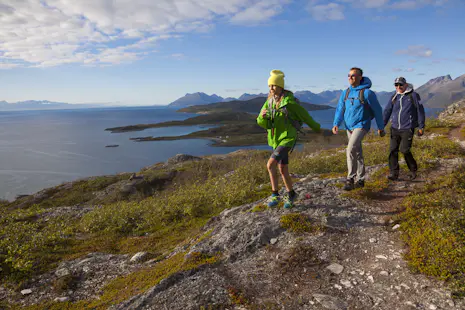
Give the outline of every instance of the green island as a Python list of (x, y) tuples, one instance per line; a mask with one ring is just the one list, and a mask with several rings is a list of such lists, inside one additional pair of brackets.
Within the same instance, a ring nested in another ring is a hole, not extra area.
[[(152, 124), (142, 124), (110, 128), (104, 129), (113, 133), (136, 131), (140, 131), (150, 128), (157, 128), (177, 126), (211, 125), (216, 127), (194, 132), (186, 135), (178, 136), (152, 137), (153, 136), (135, 137), (129, 139), (137, 142), (158, 141), (168, 141), (186, 139), (208, 139), (212, 141), (212, 146), (240, 146), (263, 145), (267, 144), (266, 135), (265, 130), (256, 124), (256, 115), (262, 106), (265, 99), (260, 97), (245, 101), (240, 101), (224, 102), (205, 105), (192, 106), (178, 110), (178, 112), (195, 113), (202, 114), (182, 121), (171, 121)], [(333, 136), (328, 130), (323, 130), (321, 134), (316, 134), (305, 128), (303, 134), (299, 135), (299, 143), (307, 142), (311, 142), (317, 145), (335, 146), (340, 145), (344, 142), (344, 135)], [(305, 103), (301, 103), (308, 111), (317, 110), (333, 109), (330, 106)]]

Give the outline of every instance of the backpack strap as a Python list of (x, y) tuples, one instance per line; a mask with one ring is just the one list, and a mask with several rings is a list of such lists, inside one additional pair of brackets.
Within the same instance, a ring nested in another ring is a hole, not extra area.
[(347, 88), (346, 92), (345, 93), (344, 103), (348, 98), (350, 90), (350, 88)]
[(365, 103), (365, 101), (364, 94), (365, 88), (362, 88), (359, 92), (359, 100), (362, 105), (366, 104)]
[[(415, 96), (414, 98), (414, 92), (414, 91), (410, 92), (409, 94), (411, 101), (415, 107), (417, 109), (418, 109), (417, 95), (415, 92)], [(416, 99), (415, 97), (417, 97)]]
[[(365, 90), (364, 88), (359, 91), (359, 100), (362, 105), (363, 105), (367, 102), (365, 102), (364, 94)], [(348, 99), (350, 90), (350, 88), (347, 88), (346, 92), (345, 93), (344, 102)]]

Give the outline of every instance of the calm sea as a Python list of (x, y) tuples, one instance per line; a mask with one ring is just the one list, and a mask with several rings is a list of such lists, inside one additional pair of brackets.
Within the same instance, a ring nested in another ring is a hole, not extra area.
[[(150, 129), (144, 131), (113, 134), (103, 130), (108, 127), (161, 122), (171, 120), (181, 120), (194, 116), (193, 114), (177, 113), (173, 109), (154, 107), (138, 107), (136, 108), (114, 108), (69, 110), (0, 112), (0, 198), (12, 200), (19, 194), (30, 194), (45, 188), (84, 177), (138, 171), (143, 167), (164, 161), (177, 154), (182, 153), (194, 155), (224, 154), (240, 149), (236, 147), (211, 147), (210, 141), (199, 139), (170, 141), (144, 142), (132, 142), (129, 137), (182, 135), (199, 130), (200, 126), (177, 127)], [(335, 110), (311, 111), (312, 116), (326, 128), (330, 128)], [(268, 149), (268, 146), (242, 147)], [(119, 144), (114, 148), (105, 148), (111, 144)]]

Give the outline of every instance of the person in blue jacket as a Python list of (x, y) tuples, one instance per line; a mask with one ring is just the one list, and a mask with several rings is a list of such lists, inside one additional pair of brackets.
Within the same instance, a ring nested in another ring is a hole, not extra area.
[(415, 128), (419, 127), (418, 134), (419, 136), (423, 135), (425, 122), (425, 113), (423, 105), (420, 102), (420, 96), (414, 90), (412, 85), (408, 83), (404, 77), (397, 77), (394, 82), (396, 92), (386, 106), (383, 117), (385, 126), (391, 118), (391, 134), (390, 145), (389, 164), (390, 172), (388, 179), (393, 180), (397, 180), (399, 176), (399, 171), (398, 154), (400, 149), (403, 154), (410, 172), (409, 178), (412, 180), (416, 178), (417, 174), (417, 163), (412, 155), (411, 150)]
[[(372, 83), (368, 77), (364, 77), (362, 69), (355, 67), (350, 69), (348, 76), (350, 86), (340, 96), (334, 119), (332, 131), (336, 135), (340, 126), (344, 121), (348, 136), (347, 157), (348, 174), (346, 182), (343, 189), (348, 191), (358, 187), (364, 187), (365, 183), (365, 167), (362, 148), (362, 140), (371, 128), (371, 120), (375, 118), (378, 129), (378, 134), (384, 137), (384, 126), (382, 108), (379, 103), (376, 94), (370, 90)], [(356, 176), (359, 180), (354, 185)]]

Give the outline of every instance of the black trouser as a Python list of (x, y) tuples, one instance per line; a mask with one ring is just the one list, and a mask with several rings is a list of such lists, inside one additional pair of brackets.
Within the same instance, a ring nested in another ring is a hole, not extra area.
[(390, 150), (389, 161), (389, 166), (391, 174), (398, 175), (399, 173), (398, 155), (399, 151), (403, 153), (405, 159), (408, 167), (410, 171), (417, 171), (417, 164), (410, 150), (413, 142), (414, 129), (402, 130), (391, 128)]

